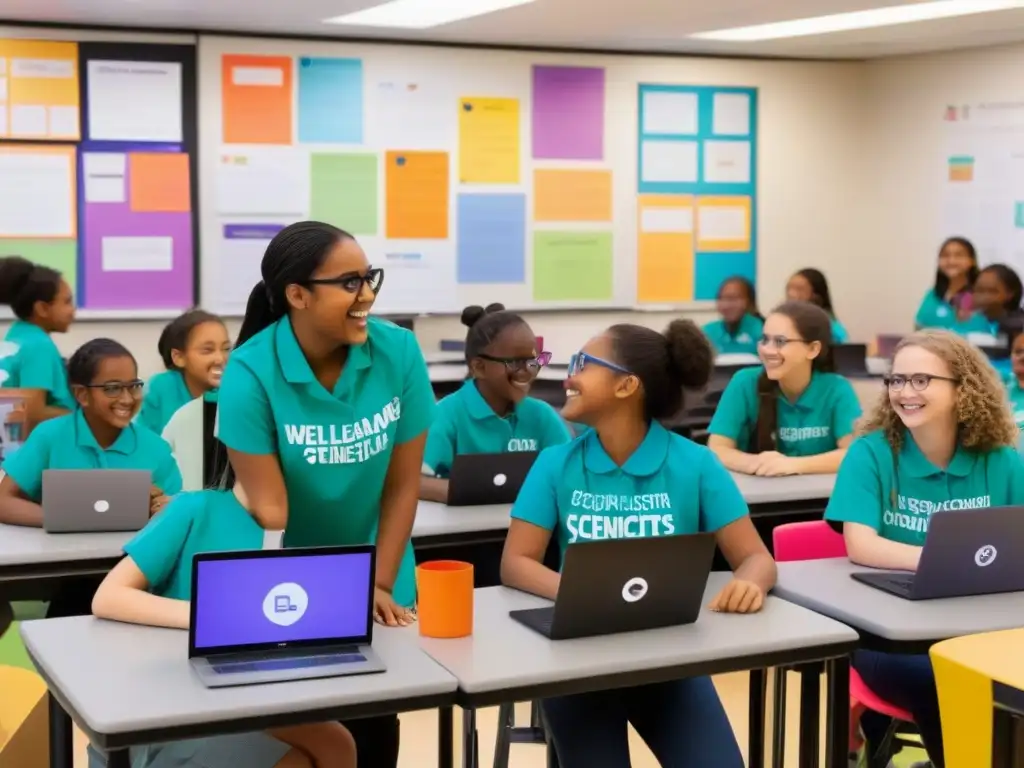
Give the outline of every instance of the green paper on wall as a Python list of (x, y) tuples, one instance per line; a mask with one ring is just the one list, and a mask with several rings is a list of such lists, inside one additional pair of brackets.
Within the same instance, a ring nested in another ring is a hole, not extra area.
[(35, 238), (17, 239), (5, 239), (0, 239), (0, 257), (11, 256), (20, 256), (33, 262), (56, 270), (62, 274), (80, 304), (77, 289), (77, 256), (78, 242), (73, 239), (39, 239)]
[(542, 301), (583, 300), (610, 300), (613, 296), (613, 267), (612, 236), (610, 232), (592, 232), (534, 231), (534, 299)]
[(378, 158), (376, 154), (356, 153), (311, 153), (311, 219), (335, 225), (355, 235), (376, 235), (378, 231)]

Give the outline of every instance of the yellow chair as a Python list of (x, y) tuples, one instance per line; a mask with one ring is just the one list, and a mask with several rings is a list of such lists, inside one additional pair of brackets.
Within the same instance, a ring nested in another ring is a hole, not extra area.
[(33, 672), (16, 667), (0, 666), (0, 768), (49, 768), (49, 754), (48, 729), (49, 724), (47, 690), (41, 678)]

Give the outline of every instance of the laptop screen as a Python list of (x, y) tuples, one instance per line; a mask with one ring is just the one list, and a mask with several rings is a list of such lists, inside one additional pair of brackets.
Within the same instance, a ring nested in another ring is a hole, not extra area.
[(372, 628), (371, 612), (374, 560), (372, 547), (314, 549), (270, 550), (248, 553), (217, 553), (196, 556), (193, 567), (192, 619), (190, 633), (190, 656), (261, 648), (277, 648), (319, 644), (368, 642)]

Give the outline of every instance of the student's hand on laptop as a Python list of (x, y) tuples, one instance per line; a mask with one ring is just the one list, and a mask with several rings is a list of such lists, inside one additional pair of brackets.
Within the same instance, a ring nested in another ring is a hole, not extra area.
[(737, 613), (754, 613), (761, 609), (764, 599), (764, 594), (759, 586), (753, 582), (734, 578), (727, 584), (708, 606), (710, 610), (718, 612)]
[(774, 451), (764, 452), (757, 456), (760, 460), (754, 474), (758, 476), (771, 477), (791, 475), (797, 474), (795, 459)]
[(386, 590), (376, 586), (374, 597), (374, 620), (380, 624), (390, 626), (406, 626), (413, 623), (416, 619), (415, 612), (411, 610), (398, 605), (394, 600), (392, 595)]

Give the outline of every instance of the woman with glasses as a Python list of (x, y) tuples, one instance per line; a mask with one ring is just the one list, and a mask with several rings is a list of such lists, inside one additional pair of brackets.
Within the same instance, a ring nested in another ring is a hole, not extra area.
[(523, 318), (493, 303), (490, 307), (470, 306), (463, 311), (461, 319), (468, 329), (465, 345), (465, 355), (470, 377), (460, 389), (440, 401), (436, 418), (429, 431), (424, 457), (420, 496), (425, 500), (446, 502), (448, 498), (448, 478), (455, 455), (474, 453), (536, 452), (550, 446), (568, 442), (571, 438), (569, 428), (549, 404), (528, 396), (533, 383), (541, 368), (550, 361), (551, 353), (538, 350), (536, 336)]
[[(570, 363), (564, 418), (592, 427), (570, 443), (545, 450), (533, 466), (516, 500), (502, 559), (502, 581), (509, 586), (553, 600), (559, 591), (560, 573), (544, 565), (544, 556), (553, 535), (563, 556), (570, 545), (591, 540), (712, 533), (734, 572), (733, 578), (710, 603), (711, 610), (739, 613), (757, 612), (775, 582), (776, 566), (749, 518), (747, 506), (731, 476), (708, 449), (667, 430), (658, 422), (680, 411), (684, 389), (704, 386), (713, 368), (713, 349), (699, 328), (690, 321), (675, 320), (664, 334), (637, 325), (616, 325), (589, 341)], [(706, 676), (553, 698), (541, 703), (562, 768), (627, 768), (631, 765), (627, 724), (632, 724), (663, 766), (741, 768), (743, 760), (731, 726), (710, 678)]]
[[(377, 543), (374, 613), (377, 622), (394, 627), (413, 622), (415, 596), (414, 563), (410, 537), (417, 505), (424, 444), (436, 405), (422, 353), (413, 333), (369, 315), (383, 281), (383, 269), (373, 267), (352, 235), (326, 223), (307, 221), (288, 225), (270, 241), (261, 264), (262, 279), (252, 290), (239, 336), (222, 378), (218, 409), (218, 437), (226, 446), (230, 463), (249, 498), (251, 511), (267, 530), (284, 529), (284, 547)], [(355, 739), (362, 768), (394, 768), (398, 753), (398, 717), (383, 716), (346, 723)]]
[(822, 308), (808, 302), (792, 301), (782, 304), (768, 315), (758, 344), (758, 353), (763, 366), (742, 369), (734, 375), (725, 389), (710, 425), (708, 445), (730, 470), (760, 476), (836, 473), (846, 449), (853, 440), (854, 424), (861, 414), (860, 404), (850, 382), (833, 372), (831, 318)]
[[(841, 522), (850, 560), (874, 568), (916, 571), (932, 514), (944, 511), (1024, 504), (1024, 465), (1015, 450), (1019, 432), (1008, 408), (1000, 380), (981, 352), (950, 331), (921, 331), (902, 340), (895, 351), (885, 393), (868, 416), (841, 466), (825, 519)], [(857, 650), (852, 661), (867, 685), (883, 698), (913, 714), (933, 764), (943, 767), (942, 739), (934, 679), (928, 655), (908, 656)], [(888, 724), (878, 716), (866, 717), (862, 724), (869, 743), (878, 744)]]

